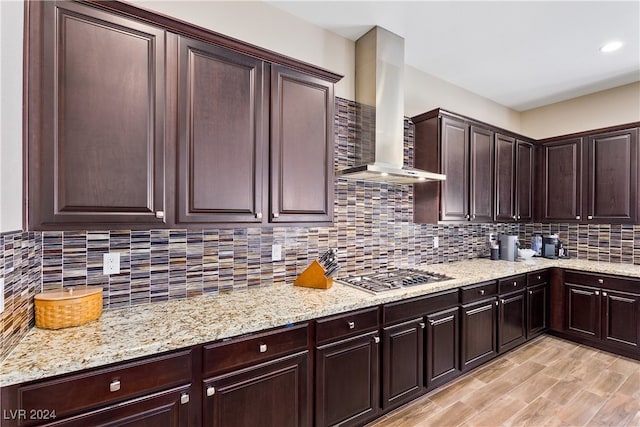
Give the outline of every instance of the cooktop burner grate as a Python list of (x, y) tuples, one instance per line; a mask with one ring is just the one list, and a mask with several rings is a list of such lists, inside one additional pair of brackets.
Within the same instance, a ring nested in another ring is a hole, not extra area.
[(442, 281), (452, 279), (445, 275), (437, 273), (415, 269), (399, 269), (383, 273), (373, 273), (351, 276), (339, 279), (342, 282), (348, 285), (374, 293), (378, 293), (410, 286), (414, 286)]

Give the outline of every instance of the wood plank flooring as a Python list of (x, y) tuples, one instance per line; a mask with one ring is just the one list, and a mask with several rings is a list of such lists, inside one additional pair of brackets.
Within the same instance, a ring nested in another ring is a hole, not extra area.
[(513, 426), (593, 426), (640, 427), (640, 361), (618, 356), (550, 336), (542, 336), (527, 344), (494, 360), (486, 365), (388, 414), (372, 423), (368, 427), (447, 427), (451, 426), (474, 427)]

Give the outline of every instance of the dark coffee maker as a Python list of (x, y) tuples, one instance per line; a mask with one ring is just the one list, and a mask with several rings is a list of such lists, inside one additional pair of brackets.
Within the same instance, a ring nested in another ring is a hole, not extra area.
[(558, 256), (558, 251), (559, 241), (557, 235), (553, 235), (549, 236), (543, 236), (542, 241), (542, 256), (546, 258), (556, 259)]

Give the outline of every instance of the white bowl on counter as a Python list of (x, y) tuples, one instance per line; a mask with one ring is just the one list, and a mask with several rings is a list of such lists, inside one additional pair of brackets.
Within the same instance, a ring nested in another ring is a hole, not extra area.
[(518, 249), (518, 257), (523, 260), (526, 261), (530, 261), (533, 256), (536, 252), (534, 250), (530, 249)]

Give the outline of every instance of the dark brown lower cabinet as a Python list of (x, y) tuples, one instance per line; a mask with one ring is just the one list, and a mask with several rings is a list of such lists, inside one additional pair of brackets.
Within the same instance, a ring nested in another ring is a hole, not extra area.
[(462, 371), (466, 372), (484, 363), (497, 355), (496, 322), (497, 317), (496, 312), (498, 303), (496, 298), (491, 298), (479, 302), (468, 304), (462, 306), (461, 339)]
[(526, 321), (525, 298), (525, 292), (521, 291), (499, 297), (498, 314), (498, 352), (501, 353), (522, 344), (526, 341)]
[(546, 283), (544, 283), (527, 288), (526, 298), (527, 322), (527, 339), (530, 339), (544, 332), (548, 327), (548, 319), (549, 315), (548, 304), (548, 286)]
[[(190, 427), (190, 412), (195, 411), (190, 402), (191, 391), (189, 387), (181, 387), (175, 389), (143, 397), (59, 421), (39, 425), (51, 427), (84, 427), (91, 426), (146, 427)], [(45, 416), (48, 411), (40, 410), (41, 415)], [(33, 416), (39, 416), (36, 411)]]
[(431, 314), (426, 317), (426, 343), (425, 348), (426, 358), (426, 386), (430, 390), (448, 382), (460, 375), (459, 338), (460, 340), (460, 312), (458, 306), (451, 309)]
[(316, 414), (316, 426), (353, 425), (360, 425), (376, 417), (378, 413), (380, 392), (379, 372), (379, 355), (380, 339), (377, 332), (373, 332), (321, 346), (316, 348), (315, 406)]
[(589, 339), (599, 339), (600, 333), (600, 318), (599, 289), (597, 288), (573, 285), (566, 285), (566, 318), (567, 332), (573, 335)]
[(204, 426), (229, 427), (246, 427), (261, 426), (282, 427), (311, 426), (311, 409), (307, 403), (310, 390), (309, 371), (309, 352), (305, 351), (299, 353), (204, 380), (203, 384)]
[(423, 350), (424, 332), (425, 324), (422, 317), (393, 326), (385, 327), (382, 334), (383, 357), (382, 394), (382, 406), (384, 410), (403, 404), (415, 398), (424, 392), (424, 378), (423, 371), (424, 367)]
[(609, 344), (616, 346), (625, 347), (636, 351), (640, 350), (640, 295), (636, 294), (603, 289), (601, 297), (602, 322), (601, 329), (601, 339)]

